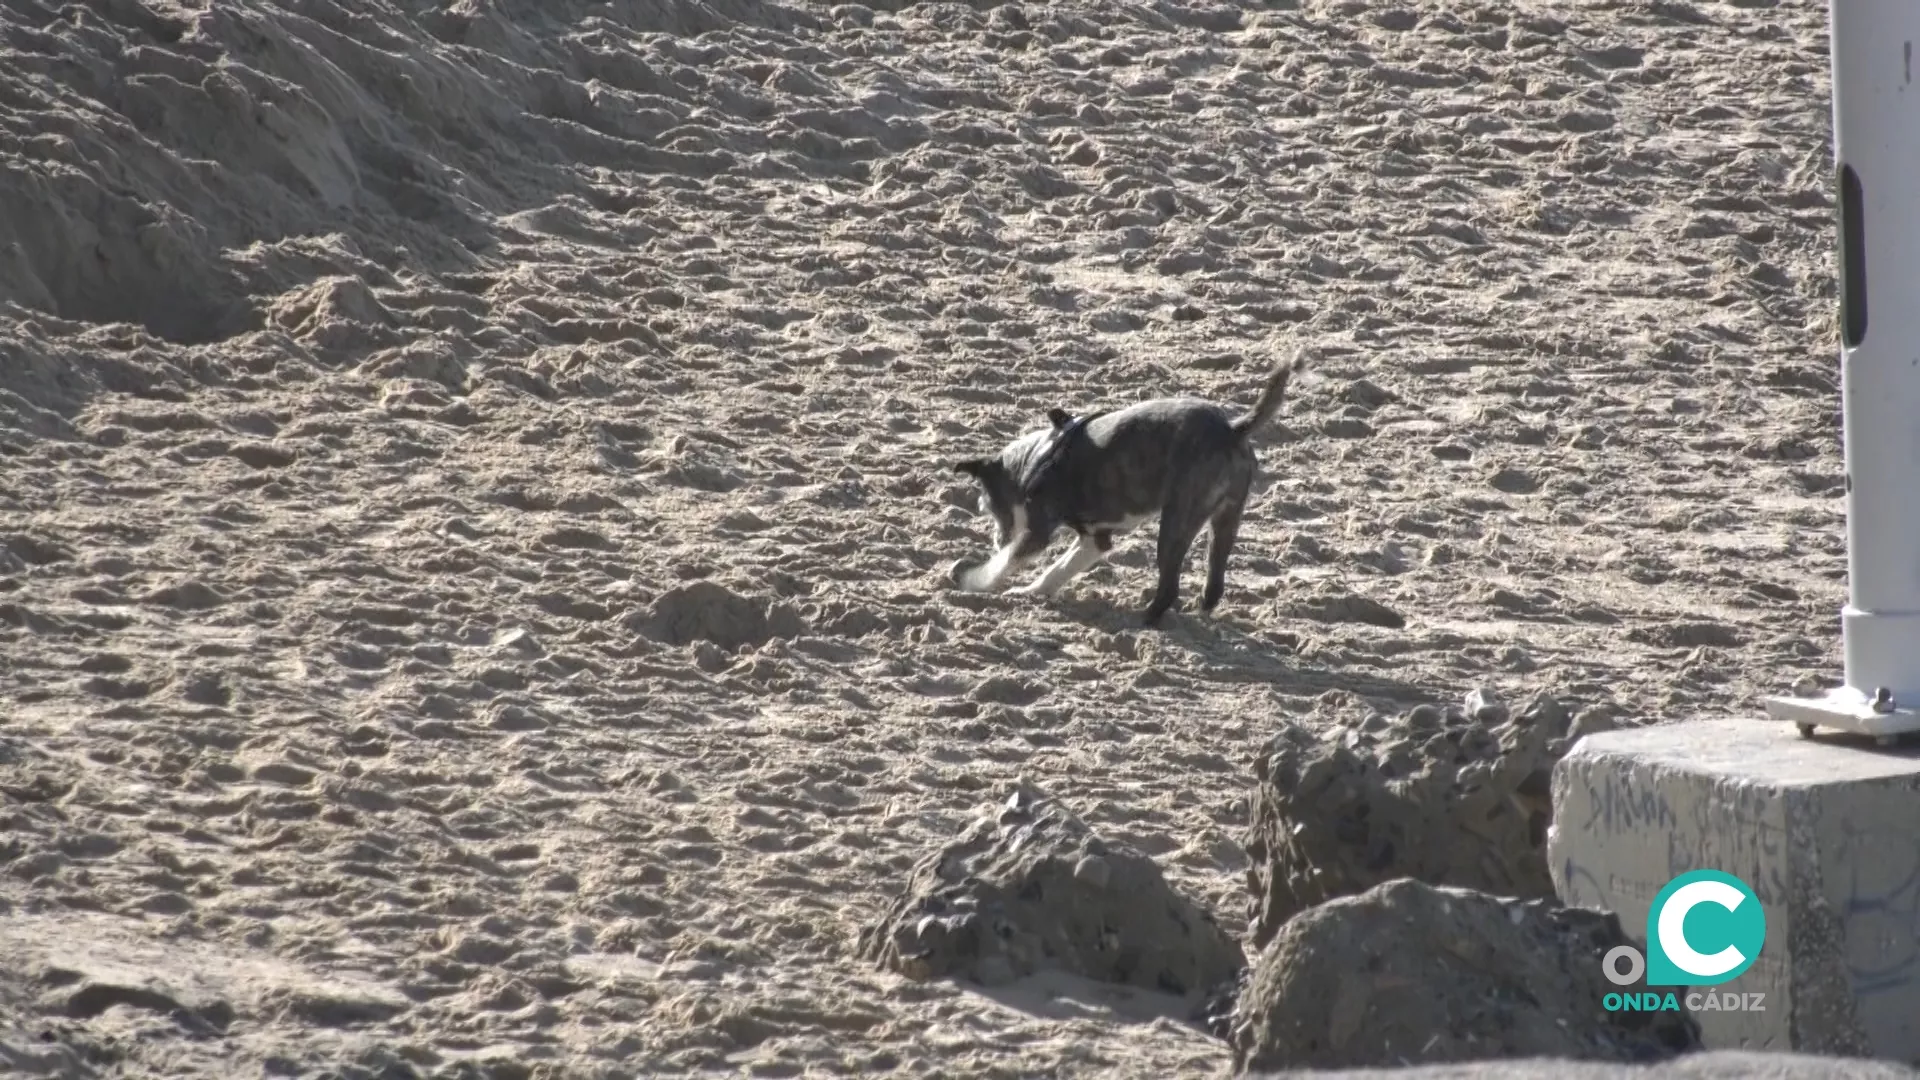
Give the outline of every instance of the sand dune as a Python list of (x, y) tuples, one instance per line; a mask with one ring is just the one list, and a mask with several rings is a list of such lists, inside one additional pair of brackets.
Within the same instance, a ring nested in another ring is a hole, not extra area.
[[(788, 0), (93, 0), (0, 2), (0, 1001), (0, 1063), (65, 1075), (747, 1075), (1159, 1076), (1224, 1070), (1225, 1045), (1139, 1001), (1048, 1005), (895, 978), (853, 958), (851, 943), (919, 859), (1016, 777), (1047, 786), (1104, 835), (1139, 848), (1234, 933), (1244, 929), (1248, 758), (1275, 720), (1543, 690), (1626, 723), (1756, 712), (1758, 695), (1836, 673), (1842, 578), (1824, 6), (1804, 0), (1195, 4), (1172, 0), (836, 5)], [(943, 572), (991, 543), (952, 458), (992, 450), (1045, 413), (1181, 393), (1249, 403), (1271, 363), (1303, 344), (1318, 358), (1273, 428), (1221, 611), (1141, 631), (1152, 542), (1139, 538), (1056, 601), (951, 593)]]

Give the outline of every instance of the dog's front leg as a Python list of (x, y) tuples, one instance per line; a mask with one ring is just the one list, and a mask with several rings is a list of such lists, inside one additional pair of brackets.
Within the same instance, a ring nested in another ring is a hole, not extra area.
[(952, 565), (949, 578), (964, 592), (992, 592), (1001, 589), (1009, 575), (1022, 569), (1044, 554), (1056, 529), (1043, 521), (1035, 523), (1025, 507), (1016, 505), (1012, 512), (1012, 528), (1002, 535), (1007, 537), (991, 559), (980, 565), (970, 565), (963, 560)]
[(1072, 548), (1050, 566), (1041, 577), (1025, 586), (1014, 588), (1011, 592), (1049, 597), (1053, 595), (1071, 579), (1093, 566), (1104, 556), (1105, 550), (1090, 534), (1081, 534)]
[(951, 571), (951, 578), (961, 590), (971, 592), (993, 592), (1001, 588), (1009, 576), (1032, 562), (1039, 552), (1024, 552), (1020, 543), (1016, 542), (1001, 548), (986, 564), (970, 565), (964, 561), (955, 563)]

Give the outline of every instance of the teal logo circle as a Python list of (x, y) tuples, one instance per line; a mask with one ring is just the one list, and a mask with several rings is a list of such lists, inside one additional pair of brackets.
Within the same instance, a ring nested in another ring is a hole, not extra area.
[(1766, 939), (1766, 919), (1756, 892), (1736, 876), (1713, 870), (1698, 870), (1673, 878), (1655, 897), (1648, 916), (1647, 986), (1710, 986), (1730, 981), (1748, 970), (1757, 959)]

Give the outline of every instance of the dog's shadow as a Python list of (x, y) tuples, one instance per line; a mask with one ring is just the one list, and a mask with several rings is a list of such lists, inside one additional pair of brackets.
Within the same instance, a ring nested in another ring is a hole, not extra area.
[(1180, 681), (1269, 685), (1289, 694), (1312, 695), (1339, 689), (1361, 697), (1415, 705), (1432, 700), (1431, 689), (1362, 670), (1321, 668), (1299, 660), (1300, 635), (1282, 630), (1251, 630), (1232, 620), (1233, 597), (1230, 592), (1212, 614), (1199, 611), (1199, 596), (1183, 593), (1179, 605), (1150, 628), (1143, 617), (1148, 591), (1136, 594), (1116, 579), (1101, 580), (1090, 573), (1075, 584), (1089, 586), (1077, 592), (1071, 589), (1042, 601), (1049, 615), (1107, 635), (1151, 635), (1163, 647), (1184, 649), (1200, 662), (1200, 670), (1185, 669), (1178, 673)]

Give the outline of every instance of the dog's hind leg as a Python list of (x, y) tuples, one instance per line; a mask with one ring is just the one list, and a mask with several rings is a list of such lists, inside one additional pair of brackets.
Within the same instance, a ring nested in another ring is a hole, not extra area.
[(1072, 548), (1049, 567), (1042, 576), (1029, 584), (1009, 591), (1013, 592), (1050, 597), (1073, 578), (1093, 566), (1104, 557), (1106, 550), (1092, 534), (1081, 534)]
[(1154, 626), (1177, 601), (1180, 577), (1192, 544), (1205, 520), (1194, 513), (1184, 500), (1176, 499), (1169, 502), (1162, 514), (1157, 539), (1157, 554), (1158, 580), (1155, 595), (1144, 615), (1144, 624)]
[(1210, 527), (1211, 533), (1208, 554), (1207, 575), (1201, 602), (1202, 611), (1211, 613), (1223, 595), (1227, 561), (1236, 538), (1244, 508), (1244, 497), (1230, 502), (1213, 516)]

